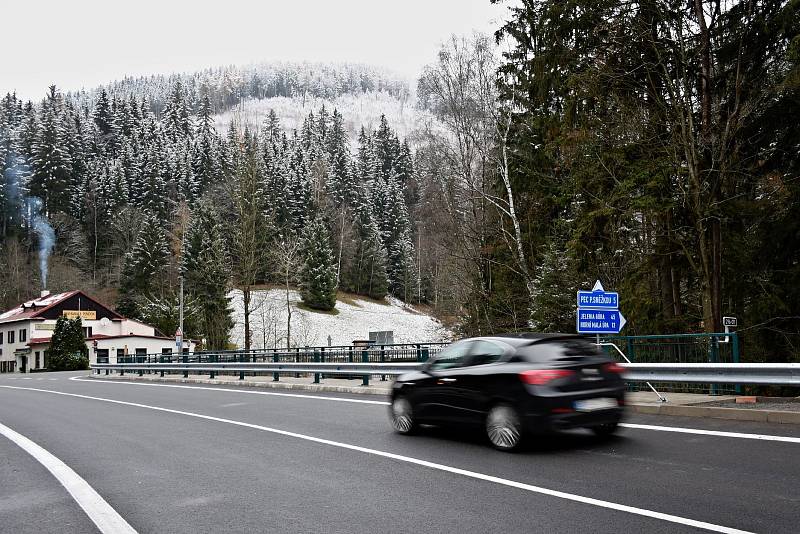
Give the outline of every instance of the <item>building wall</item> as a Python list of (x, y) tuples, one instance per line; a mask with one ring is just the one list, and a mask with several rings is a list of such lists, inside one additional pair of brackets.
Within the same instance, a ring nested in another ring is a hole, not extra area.
[[(92, 335), (125, 336), (98, 340), (87, 340), (90, 363), (97, 363), (97, 350), (108, 349), (109, 363), (117, 363), (117, 351), (121, 350), (129, 355), (134, 355), (137, 349), (144, 349), (147, 354), (157, 354), (166, 349), (177, 353), (175, 339), (148, 337), (155, 335), (155, 328), (142, 323), (126, 319), (114, 321), (88, 320), (83, 321), (83, 327), (92, 329)], [(0, 346), (0, 372), (22, 372), (23, 357), (15, 355), (15, 351), (29, 348), (29, 341), (34, 338), (50, 340), (56, 320), (37, 320), (0, 324), (0, 330), (3, 336), (3, 342)], [(45, 352), (50, 346), (44, 342), (35, 344), (25, 356), (25, 372), (45, 367)], [(193, 353), (195, 345), (185, 340), (184, 345)], [(10, 331), (14, 331), (14, 343), (8, 343), (8, 335)], [(20, 330), (25, 330), (24, 341), (20, 341)], [(36, 352), (39, 353), (38, 368), (36, 364)]]
[[(2, 332), (3, 342), (0, 346), (0, 373), (4, 368), (6, 372), (10, 372), (12, 363), (14, 372), (19, 371), (19, 358), (15, 357), (15, 350), (27, 348), (28, 342), (31, 338), (31, 321), (20, 321), (10, 323), (0, 324), (0, 334)], [(9, 344), (9, 333), (14, 332), (14, 342)], [(25, 341), (20, 341), (20, 331), (25, 331)]]
[[(102, 354), (102, 350), (108, 350), (108, 363), (118, 363), (117, 357), (120, 351), (128, 356), (133, 356), (137, 354), (137, 349), (147, 354), (161, 354), (165, 349), (172, 353), (177, 352), (177, 347), (174, 339), (164, 338), (156, 338), (129, 336), (124, 338), (98, 339), (96, 347), (90, 346), (90, 363), (93, 364), (97, 363), (98, 353)], [(189, 348), (191, 353), (194, 349), (194, 345), (184, 344)], [(89, 345), (94, 345), (92, 341), (89, 341)]]

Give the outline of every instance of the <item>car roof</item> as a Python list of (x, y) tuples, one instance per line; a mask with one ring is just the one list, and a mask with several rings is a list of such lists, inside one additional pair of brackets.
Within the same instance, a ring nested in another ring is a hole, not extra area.
[(552, 333), (520, 332), (522, 333), (507, 333), (469, 338), (472, 340), (494, 340), (503, 342), (515, 346), (532, 344), (541, 341), (552, 339), (580, 339), (586, 337), (578, 334)]

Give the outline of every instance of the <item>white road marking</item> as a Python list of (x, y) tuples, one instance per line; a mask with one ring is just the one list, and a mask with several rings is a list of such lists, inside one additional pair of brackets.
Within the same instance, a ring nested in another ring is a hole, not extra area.
[[(78, 376), (69, 378), (71, 380), (85, 382), (94, 382), (120, 384), (139, 386), (161, 387), (230, 392), (274, 396), (292, 397), (341, 402), (362, 403), (388, 406), (390, 402), (323, 396), (268, 392), (226, 388), (218, 388), (169, 384), (155, 384), (109, 380), (87, 379)], [(642, 430), (695, 434), (732, 438), (793, 443), (800, 443), (800, 438), (796, 437), (743, 433), (677, 427), (626, 423), (620, 423), (620, 427)]]
[(0, 385), (0, 388), (41, 392), (135, 407), (223, 423), (262, 431), (330, 446), (364, 453), (424, 467), (540, 494), (651, 518), (727, 534), (752, 534), (747, 531), (650, 510), (541, 487), (420, 459), (388, 452), (269, 427), (196, 413), (112, 399), (34, 388)]
[(10, 428), (0, 423), (0, 433), (28, 453), (49, 471), (64, 487), (102, 533), (117, 534), (137, 534), (135, 530), (81, 477), (62, 461), (34, 442)]
[(135, 386), (158, 387), (164, 387), (181, 389), (202, 390), (240, 393), (271, 396), (302, 398), (364, 404), (389, 405), (389, 402), (381, 401), (344, 398), (302, 394), (259, 391), (254, 391), (241, 389), (221, 388), (183, 385), (169, 384), (158, 384), (120, 381), (116, 380), (104, 380), (78, 377), (71, 377), (70, 380), (90, 383), (94, 382), (130, 385)]
[(800, 438), (796, 437), (744, 433), (688, 428), (666, 426), (650, 425), (627, 423), (621, 423), (620, 426), (630, 428), (644, 430), (662, 431), (680, 433), (705, 435), (734, 438), (795, 443), (800, 443)]
[(220, 405), (220, 407), (226, 408), (229, 407), (235, 407), (247, 405), (247, 403), (228, 403)]

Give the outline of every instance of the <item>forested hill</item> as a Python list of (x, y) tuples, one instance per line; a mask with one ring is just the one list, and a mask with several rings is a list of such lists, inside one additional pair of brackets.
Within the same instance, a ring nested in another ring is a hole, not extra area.
[(159, 114), (165, 109), (171, 92), (177, 83), (183, 88), (185, 100), (190, 109), (197, 110), (203, 97), (207, 97), (215, 113), (221, 113), (248, 99), (264, 99), (276, 97), (311, 97), (331, 99), (344, 95), (357, 95), (370, 92), (384, 92), (396, 98), (405, 98), (410, 94), (408, 80), (385, 69), (369, 65), (353, 63), (334, 64), (306, 62), (274, 62), (256, 64), (242, 67), (234, 66), (211, 68), (196, 72), (124, 78), (93, 89), (67, 93), (66, 98), (77, 108), (85, 107), (92, 109), (103, 91), (119, 100), (145, 100), (154, 113)]
[[(405, 87), (357, 67), (320, 68), (318, 75), (296, 80), (303, 70), (223, 70), (202, 74), (121, 81), (91, 96), (66, 96), (53, 86), (41, 103), (22, 102), (11, 93), (0, 99), (0, 165), (4, 178), (0, 192), (3, 244), (3, 273), (9, 273), (0, 295), (3, 306), (17, 305), (45, 286), (50, 289), (81, 288), (103, 296), (127, 315), (153, 322), (166, 332), (175, 328), (179, 273), (184, 272), (188, 299), (187, 334), (207, 338), (211, 347), (225, 347), (230, 326), (226, 292), (228, 287), (247, 287), (262, 283), (305, 284), (311, 305), (325, 308), (336, 288), (381, 299), (388, 291), (402, 299), (420, 298), (410, 213), (417, 199), (412, 156), (408, 143), (400, 139), (384, 117), (375, 130), (362, 129), (355, 142), (347, 137), (343, 116), (335, 109), (310, 109), (300, 128), (286, 132), (274, 112), (255, 130), (232, 122), (223, 135), (213, 126), (219, 107), (234, 104), (244, 90), (293, 94), (299, 90), (319, 94), (378, 89), (399, 92)], [(233, 73), (239, 73), (236, 83), (226, 86)]]

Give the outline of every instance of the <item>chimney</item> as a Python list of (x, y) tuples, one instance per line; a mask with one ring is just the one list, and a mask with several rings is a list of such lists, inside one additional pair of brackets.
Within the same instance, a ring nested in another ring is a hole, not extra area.
[(49, 296), (50, 294), (49, 290), (45, 290), (47, 289), (41, 291), (40, 298), (45, 298)]

